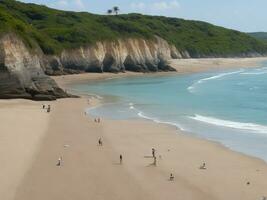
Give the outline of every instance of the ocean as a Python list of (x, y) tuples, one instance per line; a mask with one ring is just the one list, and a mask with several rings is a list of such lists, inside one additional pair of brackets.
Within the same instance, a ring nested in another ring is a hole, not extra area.
[(242, 68), (235, 70), (199, 73), (182, 75), (176, 74), (168, 74), (159, 76), (154, 74), (149, 74), (145, 76), (126, 78), (116, 78), (73, 85), (72, 89), (82, 93), (96, 95), (102, 102), (103, 105), (89, 109), (92, 115), (114, 120), (128, 119), (129, 120), (142, 119), (154, 121), (156, 123), (163, 123), (173, 125), (191, 135), (197, 137), (217, 142), (233, 150), (252, 156), (260, 158), (267, 161), (267, 62), (261, 64), (258, 68), (242, 69)]

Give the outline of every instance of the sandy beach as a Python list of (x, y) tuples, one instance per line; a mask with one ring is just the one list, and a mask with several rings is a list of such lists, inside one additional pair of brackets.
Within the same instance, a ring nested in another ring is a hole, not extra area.
[[(186, 133), (169, 126), (146, 121), (114, 121), (102, 119), (100, 123), (95, 123), (93, 117), (85, 114), (85, 108), (99, 104), (96, 99), (90, 99), (90, 105), (86, 97), (81, 98), (63, 99), (48, 103), (52, 105), (52, 112), (48, 114), (41, 107), (44, 102), (34, 102), (22, 100), (8, 100), (0, 101), (1, 138), (0, 161), (6, 165), (0, 165), (1, 176), (0, 193), (1, 199), (10, 200), (56, 200), (60, 199), (69, 200), (75, 199), (80, 200), (90, 199), (101, 200), (149, 199), (154, 200), (171, 199), (200, 200), (211, 200), (242, 199), (246, 200), (259, 199), (267, 195), (267, 167), (266, 163), (258, 159), (234, 152), (216, 143), (191, 137)], [(246, 67), (259, 65), (263, 58), (253, 59), (195, 59), (175, 61), (175, 66), (179, 73), (189, 73), (201, 71)], [(116, 77), (143, 75), (129, 72), (121, 74), (86, 74), (55, 77), (58, 84), (68, 90), (68, 85), (72, 83)], [(156, 148), (157, 166), (154, 166), (151, 152), (152, 148)], [(57, 167), (58, 157), (62, 157), (62, 165)], [(119, 163), (119, 154), (123, 155), (123, 164)], [(169, 181), (170, 173), (174, 174), (174, 181)], [(98, 145), (98, 138), (102, 138), (103, 146)], [(207, 169), (199, 169), (204, 161)]]
[(255, 67), (260, 66), (260, 63), (267, 60), (266, 57), (259, 57), (257, 58), (211, 58), (205, 59), (207, 58), (199, 59), (180, 59), (172, 60), (170, 61), (170, 65), (176, 69), (178, 73), (184, 74), (185, 73), (192, 73), (216, 70), (226, 70), (244, 68), (251, 68)]
[(14, 199), (15, 192), (19, 184), (22, 180), (26, 172), (30, 168), (34, 161), (34, 159), (42, 143), (42, 140), (47, 131), (49, 124), (49, 117), (45, 111), (41, 109), (41, 104), (36, 102), (21, 100), (0, 100), (0, 119), (1, 123), (0, 134), (0, 172), (0, 195), (1, 199), (9, 200)]

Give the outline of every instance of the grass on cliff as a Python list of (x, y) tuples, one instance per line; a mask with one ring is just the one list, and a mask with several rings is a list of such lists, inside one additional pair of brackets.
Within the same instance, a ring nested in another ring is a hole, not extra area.
[(267, 52), (267, 45), (263, 42), (238, 31), (231, 30), (216, 26), (203, 22), (155, 16), (149, 16), (138, 14), (133, 14), (113, 16), (98, 15), (82, 12), (81, 13), (73, 12), (61, 11), (38, 5), (21, 3), (13, 0), (0, 0), (0, 33), (11, 32), (15, 32), (21, 36), (31, 48), (38, 44), (45, 54), (55, 54), (59, 53), (66, 48), (73, 48), (85, 45), (93, 44), (97, 41), (102, 40), (114, 40), (118, 38), (123, 38), (132, 37), (153, 39), (155, 34), (160, 36), (181, 50), (187, 50), (192, 57), (205, 56), (231, 56), (238, 55), (249, 52), (256, 52), (263, 53)]

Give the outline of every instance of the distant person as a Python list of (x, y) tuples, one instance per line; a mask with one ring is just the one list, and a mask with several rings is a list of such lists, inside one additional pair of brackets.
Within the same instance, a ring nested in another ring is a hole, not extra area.
[(200, 166), (200, 170), (201, 169), (205, 170), (206, 168), (206, 163), (205, 162)]
[(152, 156), (155, 157), (155, 150), (156, 149), (152, 148)]
[(119, 158), (120, 160), (120, 164), (122, 164), (123, 158), (121, 154)]
[(169, 180), (172, 181), (174, 180), (174, 176), (171, 172)]
[(157, 166), (157, 160), (156, 156), (152, 158), (154, 158), (154, 160), (153, 165), (156, 166)]
[(47, 113), (50, 113), (51, 109), (51, 106), (49, 105), (48, 104)]
[(62, 164), (62, 157), (59, 157), (58, 161), (57, 166), (61, 166)]
[(103, 143), (101, 138), (99, 138), (98, 142), (99, 146), (103, 146)]
[(45, 109), (45, 104), (44, 105), (43, 103), (42, 108)]

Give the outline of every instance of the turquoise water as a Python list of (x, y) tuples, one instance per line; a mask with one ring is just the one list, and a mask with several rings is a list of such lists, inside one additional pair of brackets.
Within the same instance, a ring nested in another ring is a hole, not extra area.
[(103, 106), (90, 109), (90, 113), (94, 115), (116, 120), (123, 119), (137, 119), (144, 118), (159, 123), (165, 123), (173, 125), (195, 136), (218, 142), (232, 149), (243, 153), (261, 158), (267, 161), (267, 63), (263, 63), (261, 67), (250, 69), (241, 69), (229, 71), (217, 72), (200, 73), (188, 75), (169, 75), (163, 76), (149, 75), (140, 77), (111, 79), (92, 83), (92, 82), (73, 86), (74, 89), (84, 93), (97, 95), (103, 98)]

